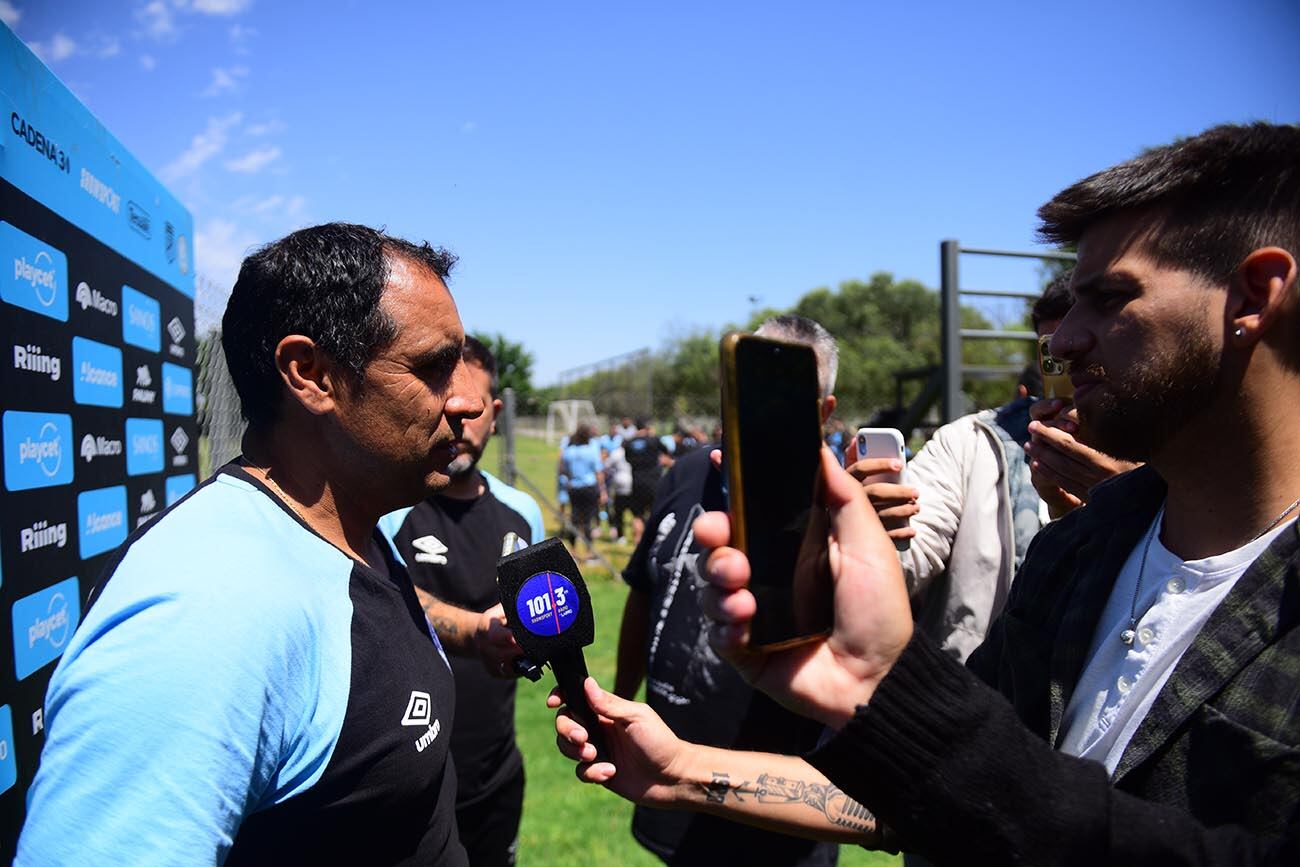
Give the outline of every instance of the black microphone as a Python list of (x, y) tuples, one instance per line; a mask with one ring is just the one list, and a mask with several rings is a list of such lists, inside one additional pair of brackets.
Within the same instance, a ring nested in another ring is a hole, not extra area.
[(506, 618), (517, 642), (531, 661), (551, 666), (570, 712), (587, 729), (589, 741), (597, 748), (597, 762), (610, 760), (597, 717), (586, 699), (583, 685), (588, 673), (582, 648), (594, 641), (594, 620), (589, 592), (573, 558), (559, 539), (549, 538), (534, 545), (502, 557), (497, 564), (497, 583)]

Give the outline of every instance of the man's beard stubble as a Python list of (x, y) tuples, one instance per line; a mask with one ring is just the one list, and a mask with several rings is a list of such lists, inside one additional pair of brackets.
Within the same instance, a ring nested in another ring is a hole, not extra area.
[(1207, 334), (1189, 324), (1175, 352), (1146, 359), (1118, 376), (1098, 366), (1085, 366), (1084, 370), (1103, 379), (1089, 412), (1080, 411), (1080, 440), (1104, 453), (1129, 461), (1147, 462), (1197, 415), (1209, 406), (1218, 390), (1221, 377), (1221, 358)]
[(446, 470), (448, 477), (454, 481), (461, 479), (474, 471), (481, 455), (467, 450), (460, 454), (449, 463)]

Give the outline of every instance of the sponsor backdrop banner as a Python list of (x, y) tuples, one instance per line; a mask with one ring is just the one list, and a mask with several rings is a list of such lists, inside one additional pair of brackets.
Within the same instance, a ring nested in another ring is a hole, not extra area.
[(129, 535), (196, 484), (198, 436), (194, 420), (194, 288), (191, 216), (6, 27), (0, 26), (0, 101), (5, 127), (0, 136), (0, 405), (3, 433), (3, 487), (0, 491), (0, 741), (0, 864), (11, 860), (24, 813), (25, 792), (34, 775), (44, 738), (43, 705), (47, 683), (81, 618), (89, 592), (113, 552)]

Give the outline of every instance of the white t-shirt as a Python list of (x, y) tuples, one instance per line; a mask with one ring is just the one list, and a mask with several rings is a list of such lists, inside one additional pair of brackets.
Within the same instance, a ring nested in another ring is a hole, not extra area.
[[(1168, 550), (1158, 538), (1164, 511), (1162, 506), (1148, 530), (1131, 553), (1117, 579), (1093, 637), (1087, 663), (1064, 714), (1061, 752), (1102, 762), (1113, 775), (1125, 749), (1185, 651), (1245, 570), (1292, 521), (1288, 521), (1253, 541), (1228, 553), (1186, 562)], [(1135, 608), (1137, 613), (1136, 636), (1131, 645), (1125, 645), (1119, 636), (1128, 628), (1145, 545), (1153, 533)]]

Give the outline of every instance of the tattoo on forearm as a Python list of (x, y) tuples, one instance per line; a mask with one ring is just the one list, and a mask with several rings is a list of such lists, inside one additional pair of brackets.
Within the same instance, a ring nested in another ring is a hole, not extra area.
[(452, 620), (448, 618), (434, 614), (432, 610), (433, 606), (425, 606), (426, 616), (440, 638), (448, 639), (457, 635), (459, 631), (457, 624)]
[(706, 801), (713, 803), (723, 803), (726, 799), (727, 794), (731, 793), (737, 801), (744, 802), (741, 793), (749, 781), (732, 786), (729, 780), (729, 775), (725, 773), (713, 772), (711, 782), (702, 786)]
[(711, 782), (700, 786), (708, 803), (723, 804), (730, 794), (737, 802), (745, 803), (745, 795), (754, 797), (760, 803), (783, 804), (804, 804), (820, 812), (831, 824), (857, 831), (868, 832), (875, 830), (876, 823), (873, 814), (834, 785), (804, 782), (766, 774), (760, 775), (755, 782), (746, 781), (732, 784), (727, 773), (713, 772)]

